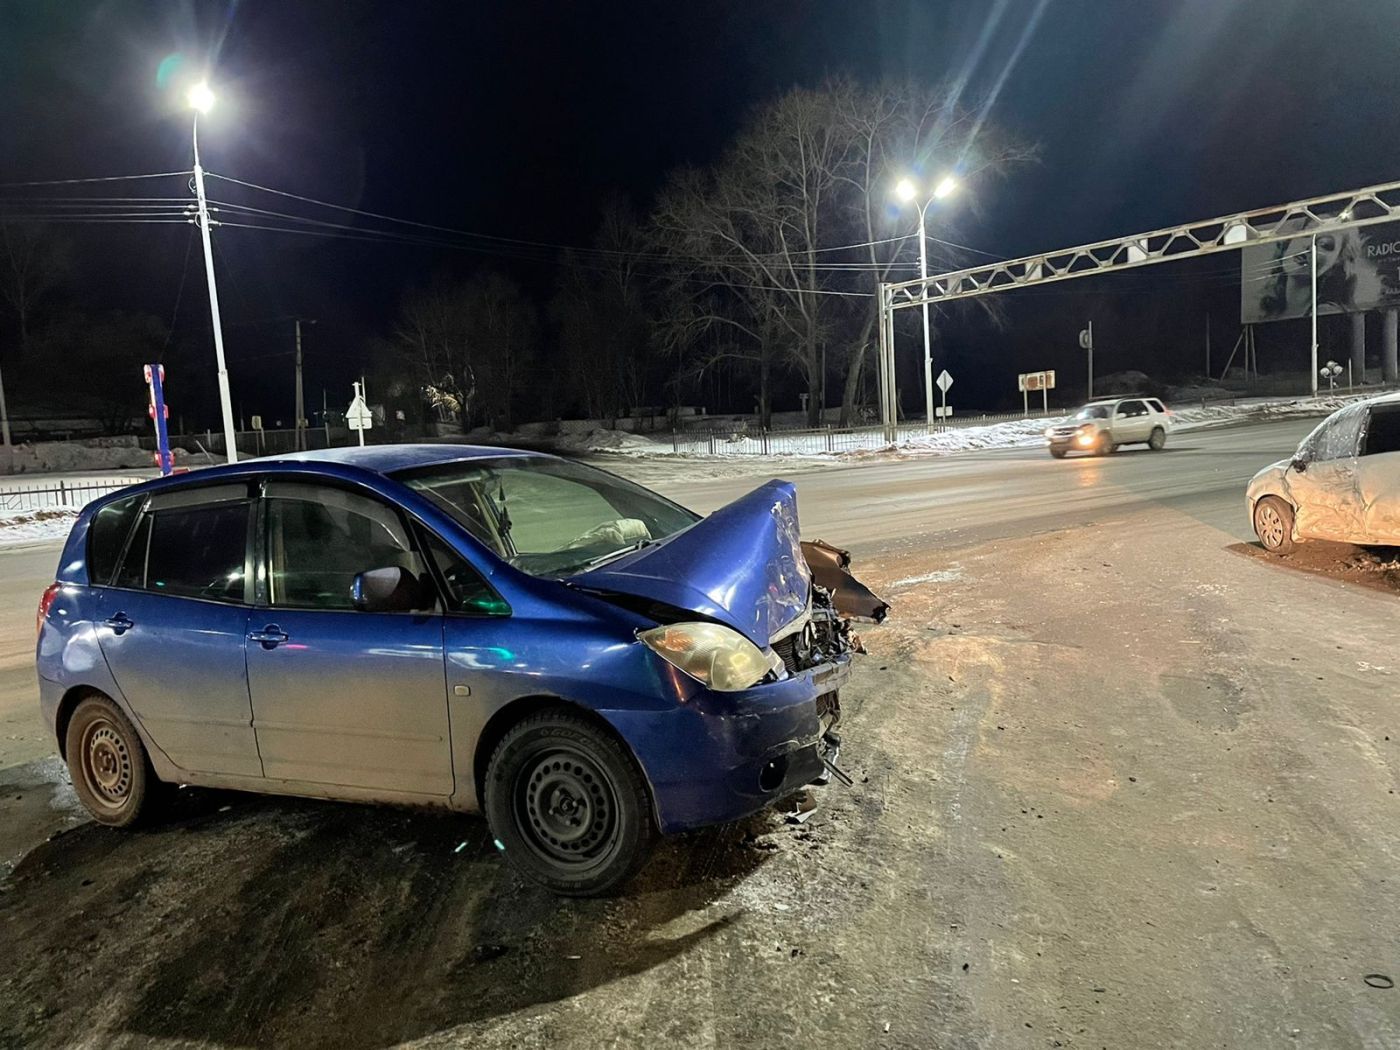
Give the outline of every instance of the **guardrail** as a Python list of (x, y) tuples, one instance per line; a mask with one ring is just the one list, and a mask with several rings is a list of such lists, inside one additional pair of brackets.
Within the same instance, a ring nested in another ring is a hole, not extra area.
[(61, 480), (51, 485), (35, 485), (22, 488), (0, 487), (0, 511), (33, 511), (47, 509), (61, 509), (78, 510), (93, 500), (130, 485), (138, 484), (148, 479), (137, 477), (105, 478), (88, 482), (70, 482)]

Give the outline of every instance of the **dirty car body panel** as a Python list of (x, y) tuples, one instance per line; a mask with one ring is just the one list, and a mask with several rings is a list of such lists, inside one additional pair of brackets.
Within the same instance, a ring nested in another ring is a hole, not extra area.
[(1388, 395), (1346, 405), (1319, 424), (1300, 444), (1294, 456), (1265, 467), (1250, 481), (1245, 498), (1252, 520), (1257, 502), (1268, 495), (1283, 500), (1293, 511), (1293, 540), (1320, 540), (1360, 544), (1400, 546), (1400, 395)]
[[(43, 712), (61, 751), (75, 701), (96, 692), (113, 700), (132, 722), (160, 780), (274, 793), (481, 809), (485, 769), (506, 726), (547, 705), (572, 711), (616, 735), (645, 776), (656, 826), (667, 833), (743, 817), (819, 777), (855, 646), (829, 587), (816, 585), (799, 539), (795, 488), (775, 480), (704, 519), (609, 474), (533, 453), (463, 446), (386, 446), (256, 460), (138, 485), (88, 506), (70, 534), (40, 629), (36, 658)], [(642, 642), (643, 633), (680, 620), (722, 625), (762, 652), (764, 677), (743, 688), (711, 688)], [(171, 557), (168, 578), (158, 577), (156, 540), (170, 530), (172, 507), (217, 518), (198, 557)], [(387, 567), (422, 589), (418, 608), (370, 612), (350, 599), (365, 574)], [(91, 525), (109, 507), (119, 553), (95, 557)], [(596, 510), (542, 513), (535, 500), (572, 498), (573, 484)], [(221, 580), (187, 578), (217, 563)], [(452, 490), (434, 478), (470, 480)], [(230, 537), (246, 519), (246, 541)]]

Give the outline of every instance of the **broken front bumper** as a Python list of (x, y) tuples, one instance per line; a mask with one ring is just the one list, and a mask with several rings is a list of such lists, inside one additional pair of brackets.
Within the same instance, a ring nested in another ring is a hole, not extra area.
[(781, 680), (733, 693), (702, 691), (661, 718), (654, 712), (614, 713), (613, 718), (626, 739), (646, 742), (633, 748), (639, 756), (667, 755), (665, 762), (642, 761), (652, 788), (660, 830), (668, 834), (740, 819), (818, 779), (823, 773), (824, 735), (835, 725), (839, 710), (835, 694), (850, 675), (850, 652)]

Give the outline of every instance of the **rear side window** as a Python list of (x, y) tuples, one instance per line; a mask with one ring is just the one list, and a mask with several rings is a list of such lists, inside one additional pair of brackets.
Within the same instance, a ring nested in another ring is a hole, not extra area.
[(231, 602), (244, 602), (246, 590), (246, 564), (250, 503), (243, 501), (157, 510), (144, 515), (133, 536), (115, 585), (182, 597)]
[(1132, 400), (1122, 402), (1118, 410), (1118, 414), (1125, 417), (1135, 417), (1142, 416), (1147, 414), (1147, 409), (1142, 401)]
[(1165, 414), (1166, 409), (1162, 402), (1156, 399), (1149, 399), (1147, 402), (1151, 409), (1159, 413)]
[(140, 508), (143, 496), (131, 496), (108, 504), (96, 512), (89, 527), (87, 562), (89, 582), (100, 585), (109, 583), (121, 557), (127, 539)]
[(1372, 409), (1361, 454), (1371, 455), (1400, 452), (1400, 406), (1386, 406)]

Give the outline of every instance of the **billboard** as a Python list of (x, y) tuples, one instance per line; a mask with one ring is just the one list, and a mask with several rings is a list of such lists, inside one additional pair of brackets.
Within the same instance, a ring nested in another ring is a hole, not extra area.
[[(1317, 297), (1319, 314), (1334, 314), (1400, 307), (1400, 223), (1387, 223), (1317, 234)], [(1292, 238), (1242, 249), (1241, 318), (1245, 324), (1310, 316), (1312, 305), (1311, 278), (1311, 234), (1301, 233)]]

